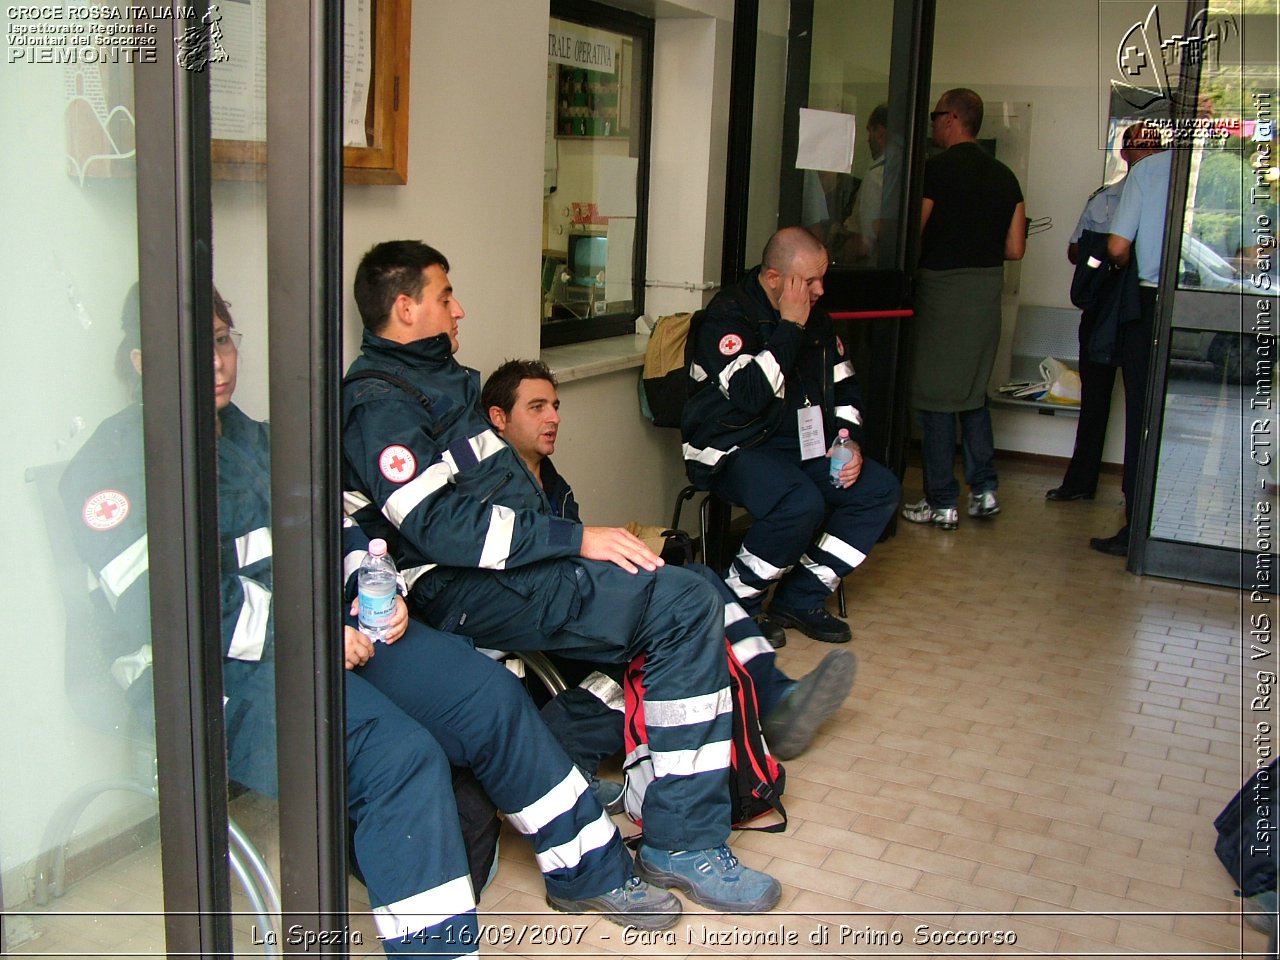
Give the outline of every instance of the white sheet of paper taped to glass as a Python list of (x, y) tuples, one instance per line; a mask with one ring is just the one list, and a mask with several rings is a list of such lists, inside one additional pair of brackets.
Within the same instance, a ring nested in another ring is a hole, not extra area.
[(851, 173), (856, 133), (856, 121), (853, 115), (843, 113), (800, 108), (796, 168), (801, 169), (823, 170), (847, 174)]

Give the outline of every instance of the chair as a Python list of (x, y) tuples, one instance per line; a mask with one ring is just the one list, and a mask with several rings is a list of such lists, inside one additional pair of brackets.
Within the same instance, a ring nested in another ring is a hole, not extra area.
[[(34, 899), (40, 907), (66, 892), (66, 854), (79, 818), (95, 798), (109, 791), (126, 791), (157, 800), (158, 794), (154, 741), (149, 731), (145, 731), (126, 701), (123, 690), (112, 679), (100, 639), (114, 627), (102, 606), (95, 602), (85, 582), (85, 564), (76, 553), (58, 487), (67, 463), (62, 462), (28, 468), (24, 477), (37, 490), (66, 618), (66, 659), (64, 681), (73, 710), (90, 727), (128, 739), (133, 747), (133, 770), (129, 776), (104, 779), (85, 784), (60, 803), (50, 817), (43, 836), (36, 868)], [(281, 908), (279, 892), (261, 853), (233, 819), (228, 826), (228, 864), (249, 901), (260, 931), (274, 933)], [(279, 957), (278, 936), (265, 936), (265, 954)]]
[[(671, 529), (683, 529), (680, 524), (683, 505), (700, 493), (704, 494), (699, 507), (699, 538), (695, 547), (695, 558), (720, 573), (727, 569), (732, 558), (729, 542), (733, 504), (710, 491), (704, 491), (694, 485), (687, 485), (678, 492), (674, 507), (671, 525)], [(836, 593), (840, 618), (847, 618), (847, 610), (844, 583), (842, 578), (837, 584)]]

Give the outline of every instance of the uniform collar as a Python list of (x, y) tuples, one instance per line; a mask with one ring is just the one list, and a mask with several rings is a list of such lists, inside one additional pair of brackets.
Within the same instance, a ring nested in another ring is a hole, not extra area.
[(368, 356), (413, 366), (436, 366), (446, 363), (453, 358), (449, 336), (443, 333), (406, 344), (378, 336), (366, 329), (362, 336), (362, 352)]

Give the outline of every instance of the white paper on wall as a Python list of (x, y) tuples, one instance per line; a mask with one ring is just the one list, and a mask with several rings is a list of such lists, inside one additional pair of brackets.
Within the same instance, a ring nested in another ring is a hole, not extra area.
[(854, 115), (835, 112), (799, 108), (799, 129), (796, 165), (798, 169), (822, 170), (846, 174), (851, 173), (856, 134), (856, 121)]

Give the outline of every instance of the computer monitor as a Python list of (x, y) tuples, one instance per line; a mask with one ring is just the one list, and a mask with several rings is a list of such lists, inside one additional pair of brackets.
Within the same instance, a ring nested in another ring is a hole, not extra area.
[(567, 252), (569, 269), (572, 275), (571, 283), (580, 286), (595, 286), (602, 285), (603, 281), (596, 279), (606, 270), (608, 238), (604, 236), (588, 235), (569, 235)]

